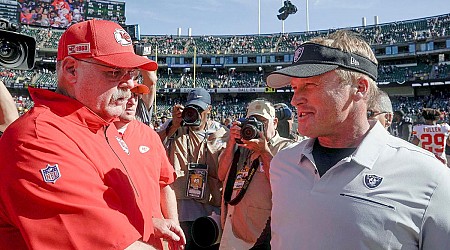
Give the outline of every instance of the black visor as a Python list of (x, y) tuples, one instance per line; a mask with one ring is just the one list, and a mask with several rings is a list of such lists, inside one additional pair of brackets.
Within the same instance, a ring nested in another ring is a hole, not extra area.
[(267, 77), (267, 85), (274, 88), (283, 87), (289, 85), (291, 77), (300, 78), (304, 78), (321, 75), (322, 74), (336, 69), (339, 67), (356, 71), (367, 75), (371, 78), (376, 81), (377, 77), (377, 64), (366, 57), (353, 53), (345, 52), (339, 49), (326, 46), (314, 43), (304, 43), (295, 50), (293, 62), (290, 66), (273, 72)]

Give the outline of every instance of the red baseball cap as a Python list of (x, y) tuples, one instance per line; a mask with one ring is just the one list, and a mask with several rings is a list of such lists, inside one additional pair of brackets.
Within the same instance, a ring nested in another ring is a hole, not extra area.
[(131, 89), (131, 92), (139, 94), (148, 94), (150, 91), (148, 87), (146, 85), (142, 84), (136, 84), (134, 88)]
[(71, 25), (63, 34), (59, 40), (57, 56), (58, 61), (62, 60), (69, 55), (76, 58), (93, 58), (106, 64), (114, 67), (123, 68), (138, 68), (150, 71), (157, 70), (158, 66), (157, 63), (145, 57), (134, 54), (133, 44), (130, 35), (119, 25), (111, 21), (101, 20), (90, 20)]

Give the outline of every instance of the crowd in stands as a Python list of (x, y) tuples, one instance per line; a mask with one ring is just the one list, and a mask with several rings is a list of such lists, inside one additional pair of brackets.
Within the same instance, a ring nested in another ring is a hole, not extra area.
[[(193, 54), (195, 49), (197, 54), (248, 54), (278, 52), (287, 52), (292, 51), (300, 44), (305, 41), (317, 36), (326, 35), (336, 30), (334, 29), (316, 31), (250, 35), (229, 35), (215, 36), (211, 35), (199, 36), (152, 35), (141, 35), (141, 42), (150, 44), (153, 49), (158, 50), (158, 54), (168, 55)], [(366, 39), (371, 45), (400, 43), (425, 39), (430, 38), (436, 38), (450, 35), (450, 13), (438, 16), (402, 21), (366, 26), (352, 27), (348, 28), (358, 33)], [(56, 49), (55, 45), (63, 31), (59, 30), (44, 30), (33, 27), (28, 27), (21, 31), (27, 34), (34, 35), (37, 39), (41, 48), (48, 49)]]
[[(304, 41), (317, 36), (326, 35), (336, 30), (334, 28), (329, 30), (298, 32), (282, 34), (246, 35), (224, 36), (175, 36), (171, 35), (161, 36), (141, 36), (143, 42), (150, 43), (153, 48), (158, 48), (158, 53), (165, 54), (192, 54), (195, 46), (197, 54), (238, 54), (243, 53), (250, 54), (254, 53), (285, 52), (293, 51), (296, 47)], [(371, 45), (384, 44), (391, 44), (445, 36), (450, 35), (450, 14), (446, 14), (438, 16), (412, 20), (395, 22), (375, 25), (348, 28), (362, 35)]]
[(19, 1), (20, 7), (20, 22), (23, 24), (27, 24), (46, 27), (61, 28), (66, 28), (72, 24), (78, 22), (83, 21), (83, 0), (68, 0), (40, 1), (34, 1), (25, 0)]

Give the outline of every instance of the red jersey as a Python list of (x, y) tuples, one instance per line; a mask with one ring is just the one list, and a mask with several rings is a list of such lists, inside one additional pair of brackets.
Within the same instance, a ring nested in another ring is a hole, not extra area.
[(0, 141), (0, 210), (0, 249), (123, 249), (138, 240), (148, 241), (153, 233), (152, 214), (155, 205), (153, 197), (155, 194), (152, 190), (154, 183), (153, 175), (142, 169), (139, 163), (132, 157), (127, 145), (119, 140), (120, 136), (115, 126), (104, 120), (76, 100), (50, 91), (29, 88), (30, 93), (35, 103), (35, 107), (10, 125)]

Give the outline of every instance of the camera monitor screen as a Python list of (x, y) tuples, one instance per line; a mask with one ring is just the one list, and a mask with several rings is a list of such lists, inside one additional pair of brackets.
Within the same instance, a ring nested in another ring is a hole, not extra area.
[(11, 22), (9, 23), (18, 23), (18, 16), (19, 18), (18, 11), (18, 6), (19, 6), (17, 1), (4, 0), (0, 0), (0, 18), (6, 19), (7, 20)]
[(66, 28), (72, 24), (85, 20), (84, 9), (85, 0), (42, 0), (38, 1), (34, 0), (24, 0), (20, 2), (20, 24), (26, 24), (47, 27), (62, 28)]

